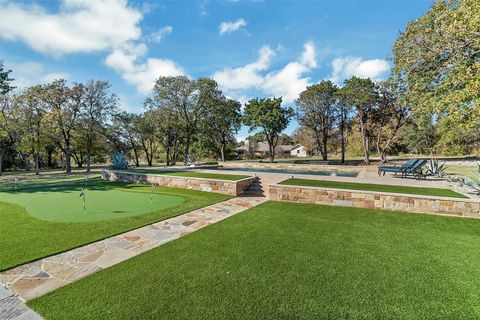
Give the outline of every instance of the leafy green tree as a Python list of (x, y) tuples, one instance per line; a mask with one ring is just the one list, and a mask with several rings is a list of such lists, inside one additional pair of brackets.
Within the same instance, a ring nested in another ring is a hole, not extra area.
[(9, 76), (12, 71), (5, 68), (2, 62), (0, 60), (0, 176), (2, 173), (4, 168), (3, 167), (4, 159), (7, 149), (11, 147), (15, 142), (15, 131), (12, 125), (12, 119), (11, 115), (12, 105), (12, 99), (7, 94), (14, 89), (11, 83), (14, 79)]
[(83, 90), (83, 86), (79, 84), (75, 84), (72, 88), (68, 87), (64, 79), (60, 79), (46, 85), (42, 86), (42, 91), (41, 98), (46, 104), (48, 112), (46, 118), (51, 129), (47, 131), (51, 138), (62, 151), (65, 157), (66, 170), (67, 174), (72, 172), (71, 160), (72, 156), (72, 144), (73, 132), (77, 125), (82, 106)]
[(352, 108), (347, 102), (347, 97), (342, 93), (345, 92), (339, 89), (335, 93), (337, 100), (335, 108), (336, 120), (336, 125), (338, 129), (338, 136), (340, 144), (341, 156), (341, 164), (344, 164), (346, 159), (347, 135), (348, 132), (351, 128), (351, 124)]
[(282, 98), (251, 99), (245, 106), (243, 118), (243, 123), (249, 127), (250, 132), (260, 129), (263, 133), (269, 146), (269, 157), (271, 162), (273, 162), (275, 158), (275, 149), (278, 143), (279, 136), (287, 127), (294, 113), (293, 108), (284, 108), (281, 106)]
[[(135, 162), (135, 164), (138, 168), (140, 165), (140, 146), (136, 136), (136, 132), (135, 123), (136, 125), (138, 114), (128, 113), (124, 111), (115, 115), (113, 120), (112, 133), (109, 134), (109, 140), (114, 142), (115, 146), (113, 151), (116, 152), (120, 149), (126, 149), (120, 151), (129, 151), (129, 153), (133, 152), (133, 159)], [(120, 146), (120, 145), (122, 141), (126, 147)]]
[(3, 95), (3, 93), (0, 97), (0, 175), (2, 175), (4, 168), (4, 162), (6, 153), (18, 140), (17, 119), (16, 115), (14, 114), (14, 110), (12, 98), (8, 95)]
[(377, 83), (376, 88), (378, 95), (378, 103), (377, 108), (373, 110), (372, 121), (374, 125), (373, 131), (376, 148), (382, 162), (386, 162), (386, 154), (395, 141), (398, 136), (397, 134), (399, 130), (407, 121), (409, 114), (409, 108), (406, 104), (402, 91), (398, 84), (390, 82)]
[(437, 144), (439, 137), (437, 125), (433, 115), (425, 113), (420, 115), (417, 115), (408, 121), (399, 131), (399, 135), (402, 141), (411, 152), (418, 154), (431, 154), (435, 153)]
[(111, 86), (107, 81), (98, 81), (90, 80), (84, 85), (81, 86), (83, 87), (82, 94), (83, 94), (80, 115), (81, 121), (83, 122), (85, 130), (84, 131), (86, 159), (86, 171), (90, 172), (92, 152), (93, 154), (94, 143), (100, 135), (104, 136), (105, 130), (107, 123), (111, 122), (114, 116), (118, 111), (118, 98), (115, 94), (111, 94), (108, 92)]
[(300, 124), (314, 131), (317, 149), (317, 153), (322, 155), (323, 160), (328, 160), (328, 140), (330, 136), (332, 128), (335, 122), (335, 112), (337, 101), (336, 96), (337, 86), (329, 80), (324, 80), (317, 84), (307, 87), (305, 91), (301, 92), (298, 99), (295, 100), (295, 103), (298, 107), (298, 115)]
[(16, 88), (10, 84), (15, 80), (12, 78), (10, 78), (10, 73), (13, 71), (5, 68), (2, 62), (0, 60), (0, 95), (5, 95), (7, 94), (14, 89)]
[(156, 117), (156, 129), (155, 134), (157, 139), (165, 150), (165, 160), (167, 166), (175, 164), (178, 157), (180, 147), (183, 141), (182, 134), (183, 130), (179, 126), (180, 116), (176, 109), (159, 97), (157, 92), (154, 89), (154, 94), (152, 98), (147, 98), (145, 102), (145, 108), (150, 111), (152, 116)]
[(202, 134), (210, 139), (215, 148), (219, 150), (221, 159), (224, 163), (226, 160), (226, 150), (228, 145), (232, 144), (236, 141), (234, 135), (237, 133), (241, 126), (241, 105), (238, 101), (225, 98), (223, 96), (213, 104), (207, 118), (203, 123), (203, 127)]
[[(423, 114), (423, 118), (433, 114), (439, 119), (443, 117), (449, 117), (449, 127), (453, 130), (477, 130), (476, 126), (480, 117), (480, 83), (479, 79), (480, 69), (480, 0), (436, 0), (430, 9), (421, 17), (409, 23), (404, 31), (399, 35), (393, 47), (393, 75), (405, 81), (407, 85), (407, 95), (408, 101), (417, 117)], [(450, 124), (457, 124), (456, 128)]]
[(364, 154), (364, 164), (370, 164), (370, 160), (369, 155), (372, 124), (372, 116), (377, 104), (378, 99), (378, 95), (373, 81), (369, 79), (364, 79), (353, 76), (353, 77), (345, 81), (345, 85), (340, 91), (341, 96), (344, 103), (353, 108), (356, 114), (356, 118), (359, 126), (362, 139), (362, 143)]
[(21, 143), (18, 147), (21, 148), (25, 148), (27, 152), (33, 156), (36, 176), (40, 174), (40, 157), (47, 144), (48, 146), (49, 140), (46, 136), (45, 131), (47, 129), (45, 125), (45, 115), (47, 111), (45, 105), (41, 98), (42, 88), (39, 84), (28, 88), (14, 98), (19, 111), (20, 116), (19, 123), (19, 128), (22, 136)]
[(158, 118), (154, 111), (148, 110), (135, 118), (134, 127), (134, 131), (138, 142), (146, 157), (148, 167), (153, 165), (153, 159), (158, 150), (157, 133), (156, 127), (158, 122)]
[(201, 120), (206, 116), (209, 105), (209, 97), (213, 91), (218, 90), (216, 82), (210, 79), (200, 79), (195, 81), (191, 80), (184, 76), (177, 76), (175, 77), (162, 77), (158, 78), (154, 86), (154, 93), (157, 104), (167, 106), (173, 110), (178, 116), (179, 121), (177, 125), (182, 130), (182, 134), (184, 138), (184, 150), (185, 162), (190, 156), (190, 149), (193, 137), (197, 133), (199, 126)]

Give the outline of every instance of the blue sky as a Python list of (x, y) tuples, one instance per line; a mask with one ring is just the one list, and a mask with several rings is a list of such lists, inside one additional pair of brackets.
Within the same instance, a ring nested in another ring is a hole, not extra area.
[[(339, 84), (346, 78), (355, 75), (381, 80), (388, 75), (390, 65), (386, 59), (391, 52), (391, 47), (396, 37), (409, 21), (421, 16), (430, 6), (432, 1), (413, 0), (355, 1), (267, 1), (252, 0), (240, 1), (139, 1), (116, 0), (10, 1), (0, 0), (0, 59), (11, 69), (19, 87), (40, 83), (62, 77), (71, 82), (98, 79), (111, 81), (112, 90), (120, 96), (124, 109), (133, 112), (142, 111), (142, 102), (149, 93), (155, 78), (161, 75), (186, 75), (193, 78), (206, 76), (215, 78), (227, 96), (244, 101), (254, 97), (283, 96), (286, 105), (291, 104), (299, 92), (309, 85), (324, 79), (331, 79)], [(248, 133), (245, 128), (237, 135), (244, 138)], [(291, 132), (297, 124), (293, 123), (286, 132)]]

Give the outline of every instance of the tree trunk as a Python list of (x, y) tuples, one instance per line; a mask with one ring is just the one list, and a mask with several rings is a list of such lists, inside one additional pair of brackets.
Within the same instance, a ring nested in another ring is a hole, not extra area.
[(65, 152), (66, 172), (67, 174), (71, 174), (72, 170), (71, 163), (71, 156), (72, 158), (71, 152), (70, 139), (66, 139), (65, 142)]
[(138, 152), (133, 141), (131, 141), (132, 149), (134, 153), (134, 159), (136, 167), (137, 167), (141, 166), (139, 164), (139, 157)]
[(187, 135), (185, 142), (184, 160), (184, 164), (187, 165), (190, 158), (190, 135)]
[(35, 175), (39, 175), (40, 174), (39, 159), (39, 154), (37, 153), (34, 154), (35, 170)]
[(322, 153), (322, 157), (324, 161), (328, 160), (328, 156), (327, 143), (328, 137), (326, 133), (324, 131), (322, 138), (322, 147), (323, 151)]
[(4, 175), (3, 174), (3, 166), (4, 154), (4, 150), (0, 150), (0, 176)]
[(93, 139), (89, 136), (87, 139), (87, 147), (86, 164), (86, 173), (90, 173), (91, 169), (91, 157), (93, 145)]
[(274, 162), (275, 156), (275, 151), (273, 146), (273, 142), (269, 141), (268, 140), (269, 148), (269, 154), (270, 162)]
[(364, 163), (365, 165), (369, 165), (370, 164), (369, 153), (369, 147), (368, 136), (367, 131), (365, 127), (364, 116), (361, 115), (360, 118), (360, 126), (362, 138), (362, 142), (364, 151)]
[(170, 145), (168, 142), (165, 147), (166, 157), (166, 166), (169, 166), (170, 164)]
[(221, 152), (221, 158), (222, 162), (226, 162), (225, 149), (225, 143), (222, 143), (221, 146), (220, 150)]
[(342, 115), (341, 127), (340, 125), (341, 137), (341, 164), (345, 164), (346, 143), (345, 138), (345, 123)]

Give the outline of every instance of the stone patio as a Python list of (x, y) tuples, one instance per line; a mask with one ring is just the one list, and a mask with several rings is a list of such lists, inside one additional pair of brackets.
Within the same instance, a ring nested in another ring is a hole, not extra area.
[(0, 319), (18, 319), (2, 317), (4, 314), (11, 313), (18, 308), (27, 308), (19, 300), (26, 301), (35, 298), (101, 270), (112, 266), (147, 251), (229, 217), (266, 201), (267, 197), (245, 197), (241, 196), (156, 223), (62, 253), (10, 269), (0, 273), (0, 283), (16, 295), (8, 294), (7, 300), (0, 300)]

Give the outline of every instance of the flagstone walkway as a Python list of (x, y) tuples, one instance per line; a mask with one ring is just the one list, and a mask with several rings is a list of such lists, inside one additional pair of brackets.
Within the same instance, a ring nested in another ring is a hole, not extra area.
[(149, 225), (109, 238), (62, 253), (13, 268), (0, 273), (0, 288), (6, 287), (14, 296), (8, 294), (7, 300), (0, 298), (0, 319), (42, 319), (40, 318), (31, 318), (5, 317), (8, 308), (18, 304), (18, 298), (23, 301), (27, 301), (92, 274), (98, 271), (112, 266), (147, 251), (229, 217), (266, 201), (267, 197), (253, 197), (242, 196), (199, 209), (156, 223)]

